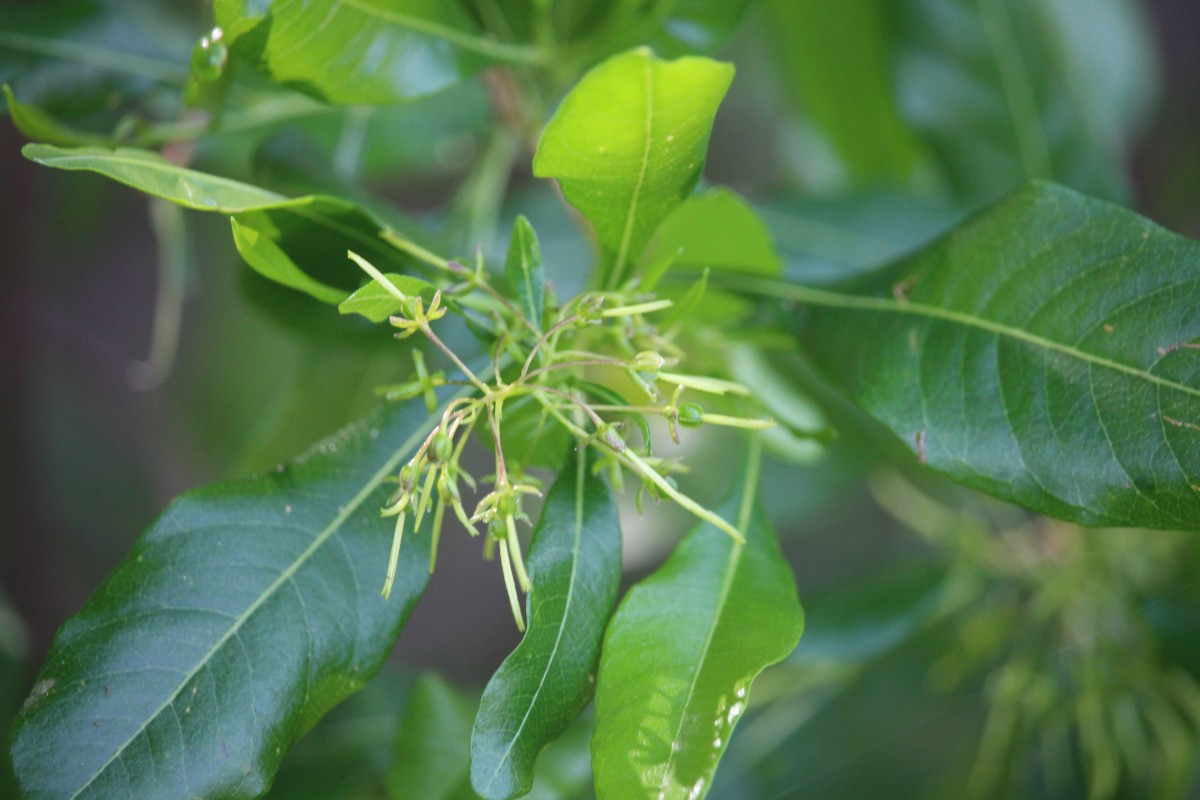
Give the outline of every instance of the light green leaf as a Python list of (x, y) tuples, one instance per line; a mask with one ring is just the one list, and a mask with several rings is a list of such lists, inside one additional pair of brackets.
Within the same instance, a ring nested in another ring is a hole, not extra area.
[(736, 722), (745, 709), (751, 682), (763, 668), (786, 657), (798, 642), (804, 621), (790, 567), (782, 557), (774, 534), (749, 494), (733, 498), (724, 509), (726, 519), (736, 519), (748, 542), (740, 547), (714, 526), (702, 525), (684, 540), (664, 566), (629, 592), (610, 623), (603, 647), (596, 700), (596, 718), (592, 749), (599, 800), (678, 800), (703, 797), (712, 784), (713, 775)]
[(801, 318), (801, 340), (821, 368), (868, 412), (882, 420), (931, 467), (967, 485), (1037, 511), (1084, 524), (1200, 530), (1200, 464), (1196, 438), (1200, 431), (1200, 316), (1200, 287), (1195, 272), (1200, 246), (1123, 209), (1050, 184), (1035, 184), (1009, 197), (930, 246), (888, 268), (828, 292), (805, 287), (775, 287), (771, 292), (809, 304)]
[(669, 266), (698, 270), (709, 268), (716, 272), (777, 276), (781, 268), (781, 260), (776, 252), (770, 233), (749, 205), (737, 194), (725, 188), (718, 188), (689, 198), (672, 212), (660, 225), (639, 259), (643, 274), (641, 288), (651, 292)]
[(132, 552), (74, 618), (63, 626), (13, 731), (13, 757), (23, 794), (27, 798), (192, 797), (253, 798), (265, 792), (286, 748), (340, 700), (359, 688), (381, 666), (428, 579), (428, 538), (416, 536), (401, 553), (397, 590), (389, 602), (380, 596), (392, 525), (378, 515), (389, 489), (382, 484), (426, 437), (433, 422), (419, 400), (381, 409), (264, 478), (212, 486), (183, 495), (136, 543)]
[(541, 57), (536, 49), (500, 43), (484, 34), (457, 0), (275, 0), (271, 2), (224, 0), (216, 4), (217, 24), (229, 31), (236, 52), (256, 63), (275, 80), (333, 104), (388, 105), (441, 91), (493, 63), (534, 63)]
[(520, 301), (520, 306), (524, 314), (537, 330), (541, 331), (544, 303), (545, 279), (540, 248), (536, 233), (526, 217), (518, 216), (515, 221), (505, 264), (505, 277), (509, 285)]
[(601, 641), (617, 597), (621, 572), (621, 534), (616, 505), (602, 479), (592, 474), (586, 448), (576, 450), (549, 493), (531, 544), (529, 561), (532, 589), (527, 599), (528, 632), (517, 648), (504, 662), (485, 688), (471, 738), (471, 782), (477, 793), (490, 800), (504, 800), (527, 793), (533, 784), (535, 762), (543, 748), (567, 729), (591, 699)]
[(543, 133), (533, 165), (535, 176), (558, 179), (564, 195), (594, 225), (599, 243), (616, 256), (610, 282), (620, 279), (626, 261), (637, 257), (660, 222), (688, 196), (702, 173), (712, 121), (733, 77), (733, 66), (693, 56), (668, 62), (656, 59), (647, 48), (640, 48), (609, 59), (588, 73), (564, 100)]
[[(338, 309), (341, 314), (359, 314), (376, 323), (382, 322), (403, 310), (401, 302), (377, 282), (373, 281), (366, 284), (339, 304)], [(434, 293), (435, 287), (426, 281), (415, 277), (395, 274), (385, 274), (391, 283), (404, 294), (411, 297), (421, 296), (428, 304)]]
[[(252, 185), (174, 165), (155, 153), (140, 149), (60, 148), (37, 144), (24, 146), (21, 153), (34, 162), (59, 169), (91, 171), (151, 195), (194, 209), (234, 216), (244, 239), (234, 241), (251, 266), (267, 277), (331, 303), (339, 302), (360, 285), (362, 273), (344, 257), (347, 250), (358, 251), (386, 272), (401, 272), (406, 264), (400, 253), (379, 239), (386, 227), (373, 214), (350, 202), (322, 194), (290, 198)], [(247, 230), (258, 234), (253, 243), (249, 241)]]
[(469, 702), (437, 675), (429, 674), (422, 677), (414, 688), (402, 718), (395, 744), (395, 756), (387, 778), (390, 795), (397, 800), (447, 800), (457, 796), (467, 783), (473, 702)]

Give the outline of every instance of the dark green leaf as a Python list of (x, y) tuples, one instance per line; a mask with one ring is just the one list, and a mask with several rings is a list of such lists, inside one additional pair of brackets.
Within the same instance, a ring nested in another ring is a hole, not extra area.
[[(375, 281), (370, 281), (337, 306), (341, 314), (359, 314), (376, 323), (383, 322), (393, 315), (402, 312), (403, 303)], [(426, 281), (410, 276), (391, 274), (385, 274), (391, 283), (404, 294), (411, 297), (422, 297), (427, 304), (434, 294), (434, 286)]]
[(9, 114), (13, 124), (28, 140), (62, 146), (91, 146), (109, 144), (109, 138), (73, 129), (39, 108), (18, 101), (6, 83), (2, 88)]
[(606, 624), (616, 601), (621, 572), (621, 535), (616, 505), (602, 479), (591, 474), (587, 448), (576, 450), (549, 493), (530, 547), (529, 560), (532, 589), (527, 599), (528, 632), (516, 650), (502, 664), (485, 689), (471, 739), (471, 782), (477, 792), (490, 800), (504, 799), (527, 793), (533, 783), (535, 762), (543, 747), (567, 729), (591, 699), (595, 684), (594, 673)]
[(1200, 338), (1200, 287), (1193, 273), (1200, 245), (1167, 232), (1133, 213), (1053, 185), (1037, 184), (1018, 192), (930, 246), (879, 273), (842, 286), (844, 294), (794, 286), (778, 293), (813, 305), (803, 317), (800, 335), (822, 369), (865, 409), (888, 425), (931, 467), (967, 485), (1044, 513), (1085, 524), (1200, 530), (1200, 463), (1196, 459), (1200, 412), (1196, 351)]
[(748, 542), (741, 548), (715, 526), (703, 525), (687, 536), (664, 566), (629, 592), (611, 622), (604, 641), (597, 691), (593, 759), (598, 797), (626, 800), (700, 798), (706, 793), (733, 728), (745, 708), (751, 682), (763, 668), (786, 657), (796, 645), (804, 622), (792, 573), (769, 526), (749, 494), (733, 498), (724, 508), (725, 519), (736, 519)]
[(192, 209), (236, 216), (234, 232), (243, 234), (237, 246), (253, 267), (265, 276), (330, 303), (340, 302), (361, 284), (362, 272), (345, 258), (347, 250), (357, 251), (385, 272), (401, 272), (405, 263), (399, 253), (378, 238), (385, 227), (373, 214), (352, 203), (322, 194), (290, 198), (255, 186), (174, 165), (153, 152), (128, 148), (113, 150), (94, 148), (63, 149), (45, 145), (27, 145), (21, 152), (36, 163), (61, 169), (95, 172), (136, 189)]
[(1017, 186), (1023, 179), (1053, 179), (1092, 194), (1114, 198), (1126, 195), (1124, 160), (1132, 136), (1150, 108), (1155, 91), (1154, 56), (1142, 10), (1123, 0), (1095, 0), (1083, 13), (1077, 4), (1063, 0), (903, 0), (895, 10), (899, 100), (904, 117), (924, 136), (952, 184), (965, 195), (992, 198)]
[(387, 105), (441, 91), (493, 63), (531, 63), (541, 58), (537, 50), (496, 42), (479, 30), (457, 0), (317, 0), (303, 3), (296, 0), (223, 0), (216, 4), (216, 20), (229, 34), (236, 52), (261, 66), (275, 81), (298, 89), (330, 103)]
[(431, 674), (422, 677), (414, 689), (401, 721), (395, 745), (395, 758), (387, 776), (390, 795), (398, 800), (447, 800), (458, 795), (458, 791), (467, 784), (473, 703), (466, 700), (453, 688), (436, 675)]
[(728, 189), (718, 188), (689, 198), (669, 215), (660, 225), (638, 260), (644, 272), (641, 287), (653, 291), (662, 274), (670, 267), (698, 270), (710, 268), (715, 272), (722, 272), (772, 276), (779, 275), (781, 263), (768, 230), (752, 209), (740, 196)]
[(252, 798), (265, 792), (286, 748), (335, 704), (360, 687), (382, 664), (428, 579), (428, 539), (414, 536), (401, 553), (397, 591), (389, 602), (380, 596), (392, 525), (378, 515), (389, 489), (382, 484), (426, 436), (433, 421), (419, 400), (382, 409), (265, 478), (208, 487), (183, 496), (139, 539), (130, 555), (60, 632), (13, 732), (14, 763), (26, 797)]
[(545, 282), (542, 258), (536, 233), (525, 216), (518, 216), (515, 221), (505, 264), (505, 278), (518, 298), (523, 313), (539, 332), (542, 328)]
[(668, 10), (668, 15), (662, 25), (661, 31), (655, 42), (656, 49), (668, 55), (682, 55), (690, 53), (710, 53), (719, 49), (731, 35), (755, 0), (677, 0), (671, 4), (664, 4)]
[(599, 243), (615, 255), (613, 277), (618, 279), (626, 261), (637, 257), (660, 222), (689, 195), (702, 173), (712, 121), (733, 77), (733, 66), (693, 56), (669, 62), (656, 59), (648, 49), (641, 48), (610, 58), (587, 74), (564, 100), (543, 133), (533, 165), (537, 177), (557, 178), (566, 197), (594, 225)]

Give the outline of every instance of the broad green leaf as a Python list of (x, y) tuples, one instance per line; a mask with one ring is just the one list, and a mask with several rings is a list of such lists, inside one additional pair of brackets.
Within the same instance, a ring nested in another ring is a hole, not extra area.
[(801, 316), (800, 338), (819, 367), (866, 410), (886, 424), (931, 467), (967, 485), (1043, 513), (1084, 524), (1200, 530), (1200, 471), (1195, 438), (1200, 430), (1200, 362), (1194, 358), (1200, 338), (1200, 287), (1193, 272), (1200, 246), (1125, 210), (1051, 184), (1035, 184), (1009, 197), (931, 245), (888, 268), (830, 291), (791, 286), (776, 293), (809, 304)]
[(748, 492), (728, 502), (722, 516), (738, 522), (748, 541), (741, 548), (716, 527), (704, 524), (682, 541), (665, 565), (629, 592), (611, 621), (603, 645), (596, 700), (596, 721), (592, 747), (597, 793), (599, 800), (672, 800), (704, 797), (736, 722), (745, 709), (751, 683), (763, 668), (786, 657), (796, 646), (804, 623), (791, 570), (780, 551), (774, 534)]
[(420, 400), (381, 409), (264, 478), (216, 485), (186, 494), (170, 506), (78, 614), (62, 627), (13, 731), (14, 762), (25, 798), (196, 797), (252, 798), (265, 792), (286, 748), (339, 701), (359, 688), (381, 666), (428, 579), (428, 539), (414, 536), (401, 553), (397, 590), (388, 602), (379, 595), (393, 526), (378, 515), (389, 491), (383, 483), (425, 438), (433, 423)]
[(775, 250), (770, 233), (749, 205), (737, 194), (725, 188), (718, 188), (689, 198), (663, 221), (638, 259), (643, 271), (641, 288), (652, 291), (668, 267), (698, 270), (709, 268), (716, 272), (777, 276), (781, 270), (781, 261)]
[(400, 722), (393, 761), (387, 778), (390, 795), (398, 800), (450, 800), (467, 784), (473, 705), (437, 675), (431, 674), (422, 677), (415, 687)]
[(594, 225), (599, 243), (615, 255), (613, 276), (619, 278), (625, 262), (638, 256), (658, 224), (688, 196), (702, 173), (710, 131), (716, 111), (732, 80), (734, 67), (696, 56), (666, 62), (657, 59), (644, 47), (610, 58), (587, 74), (564, 100), (543, 133), (533, 164), (535, 176), (558, 179), (564, 195)]
[[(810, 122), (822, 135), (853, 177), (862, 182), (902, 182), (910, 178), (920, 158), (920, 143), (900, 114), (892, 82), (893, 44), (890, 29), (891, 0), (844, 0), (835, 4), (818, 0), (768, 0), (766, 20), (775, 55), (785, 76), (785, 85)], [(824, 148), (809, 148), (813, 158), (822, 156)]]
[(112, 150), (93, 148), (62, 149), (46, 145), (26, 145), (21, 152), (36, 163), (61, 169), (95, 172), (143, 192), (192, 209), (235, 216), (238, 249), (252, 266), (265, 276), (330, 303), (339, 302), (360, 285), (362, 272), (345, 258), (346, 250), (356, 250), (386, 272), (401, 272), (405, 263), (399, 253), (379, 239), (385, 227), (373, 214), (352, 203), (322, 194), (290, 198), (252, 185), (174, 165), (153, 152), (128, 148)]
[(525, 794), (533, 784), (535, 762), (544, 747), (564, 732), (589, 702), (595, 687), (595, 672), (605, 628), (616, 601), (621, 572), (621, 535), (616, 505), (602, 479), (592, 474), (586, 448), (575, 450), (547, 497), (528, 555), (532, 588), (527, 598), (528, 633), (487, 684), (471, 736), (471, 782), (476, 792), (490, 800), (505, 799)]
[(524, 216), (518, 216), (515, 221), (505, 264), (505, 278), (519, 300), (522, 312), (539, 332), (542, 326), (545, 286), (545, 279), (538, 237), (532, 226)]
[(441, 91), (493, 63), (534, 63), (541, 57), (537, 50), (495, 41), (478, 28), (458, 0), (287, 0), (220, 0), (216, 5), (216, 20), (234, 42), (234, 52), (250, 59), (280, 83), (296, 88), (327, 102), (341, 104), (388, 105)]
[[(337, 306), (341, 314), (359, 314), (376, 323), (383, 322), (391, 316), (402, 311), (402, 303), (377, 282), (371, 281), (356, 291)], [(391, 283), (404, 294), (413, 297), (421, 296), (427, 303), (431, 300), (435, 287), (426, 281), (415, 277), (395, 274), (385, 274)]]
[(1124, 160), (1132, 137), (1149, 112), (1155, 92), (1154, 54), (1143, 12), (1126, 0), (1095, 0), (1084, 8), (1072, 0), (902, 0), (893, 11), (897, 26), (897, 92), (903, 115), (922, 135), (951, 182), (963, 195), (992, 198), (1017, 187), (1024, 179), (1052, 179), (1093, 195), (1118, 198), (1127, 194)]

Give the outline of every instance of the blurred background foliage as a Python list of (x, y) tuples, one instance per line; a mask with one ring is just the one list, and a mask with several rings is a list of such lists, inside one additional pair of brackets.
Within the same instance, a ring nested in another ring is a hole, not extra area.
[[(838, 433), (827, 449), (781, 439), (765, 476), (764, 497), (796, 570), (810, 625), (794, 657), (763, 675), (711, 795), (716, 798), (1200, 797), (1200, 542), (1175, 534), (1079, 529), (994, 503), (924, 475), (887, 433), (825, 391), (796, 353), (747, 367), (801, 428), (815, 400)], [(59, 623), (75, 611), (172, 496), (217, 478), (262, 472), (360, 414), (376, 400), (375, 387), (404, 377), (409, 362), (385, 335), (266, 282), (239, 262), (225, 220), (161, 205), (98, 178), (39, 169), (20, 158), (21, 133), (0, 121), (0, 216), (6, 229), (0, 315), (0, 725), (5, 729)], [(913, 248), (1029, 178), (1049, 178), (1131, 206), (1172, 230), (1200, 236), (1200, 6), (1191, 0), (769, 0), (692, 4), (652, 39), (662, 53), (702, 46), (737, 64), (739, 74), (714, 130), (707, 176), (750, 197), (775, 236), (791, 279), (819, 284), (877, 266)], [(320, 190), (354, 199), (405, 231), (421, 230), (451, 247), (499, 253), (516, 212), (532, 219), (560, 297), (574, 291), (593, 255), (551, 186), (531, 179), (526, 145), (505, 128), (505, 80), (495, 71), (411, 103), (386, 107), (326, 106), (243, 69), (229, 71), (218, 118), (182, 100), (192, 66), (222, 55), (192, 48), (213, 22), (210, 3), (76, 0), (0, 6), (0, 78), (22, 105), (41, 110), (21, 126), (46, 141), (139, 142), (200, 168), (292, 194)], [(464, 537), (448, 536), (434, 582), (402, 637), (391, 670), (329, 717), (292, 752), (271, 796), (337, 798), (408, 796), (396, 789), (464, 766), (471, 705), (516, 636), (502, 603), (498, 571), (485, 566)], [(546, 754), (534, 794), (544, 798), (588, 796), (586, 720)], [(639, 521), (629, 504), (628, 576), (648, 573), (687, 522), (670, 509), (652, 509)], [(610, 36), (612, 50), (636, 44), (638, 3), (624, 3), (605, 27), (605, 1), (578, 4), (577, 36)], [(463, 7), (487, 24), (499, 14), (521, 38), (524, 2), (477, 0)], [(701, 468), (688, 478), (697, 496), (720, 494), (728, 476)], [(720, 438), (691, 438), (692, 464), (720, 458)], [(447, 779), (427, 796), (468, 797), (464, 782)], [(0, 796), (16, 796), (4, 751)]]

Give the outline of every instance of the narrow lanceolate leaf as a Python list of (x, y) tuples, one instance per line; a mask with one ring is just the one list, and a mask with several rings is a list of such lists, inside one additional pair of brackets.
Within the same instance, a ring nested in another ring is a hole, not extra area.
[(542, 135), (533, 166), (537, 177), (557, 178), (566, 197), (594, 225), (599, 243), (616, 256), (614, 275), (618, 277), (626, 261), (637, 257), (659, 223), (691, 192), (703, 170), (710, 131), (717, 109), (733, 79), (734, 67), (696, 56), (670, 61), (657, 60), (648, 49), (640, 48), (611, 58), (589, 72), (567, 96)]
[(494, 63), (532, 63), (541, 56), (536, 50), (496, 42), (480, 31), (460, 2), (443, 0), (279, 0), (263, 3), (246, 0), (219, 0), (216, 5), (216, 20), (236, 43), (234, 52), (250, 58), (270, 74), (272, 78), (331, 103), (386, 105), (419, 97), (444, 89)]
[(927, 465), (969, 486), (1047, 514), (1084, 524), (1200, 530), (1200, 299), (1200, 244), (1173, 234), (1128, 211), (1057, 186), (1037, 184), (1020, 191), (921, 251), (879, 273), (826, 292), (797, 286), (761, 288), (810, 304), (802, 317), (801, 336), (812, 356), (834, 381), (899, 435)]
[(525, 794), (533, 784), (535, 762), (544, 747), (563, 733), (590, 701), (595, 685), (595, 670), (606, 625), (616, 601), (621, 571), (621, 540), (617, 508), (603, 480), (592, 474), (586, 448), (574, 452), (549, 494), (532, 541), (529, 559), (532, 590), (527, 600), (528, 631), (518, 648), (505, 660), (484, 691), (471, 742), (471, 781), (475, 791), (488, 800), (498, 800)]
[(129, 556), (58, 635), (32, 693), (13, 728), (13, 758), (24, 796), (32, 800), (71, 798), (253, 798), (266, 791), (286, 748), (326, 711), (364, 683), (381, 666), (428, 579), (428, 543), (416, 536), (401, 551), (398, 580), (390, 602), (380, 596), (393, 525), (378, 514), (389, 490), (383, 484), (429, 432), (432, 421), (420, 400), (378, 411), (265, 478), (210, 486), (182, 496), (140, 538)]
[(545, 282), (542, 258), (536, 233), (526, 217), (522, 215), (516, 218), (506, 258), (505, 271), (506, 280), (520, 301), (521, 310), (536, 329), (541, 331), (544, 302)]
[(730, 500), (724, 511), (727, 519), (737, 520), (748, 541), (741, 547), (712, 525), (703, 525), (687, 537), (663, 567), (630, 591), (613, 618), (605, 638), (596, 699), (596, 721), (592, 747), (597, 793), (599, 800), (697, 800), (706, 794), (733, 728), (745, 708), (751, 683), (763, 668), (788, 656), (799, 640), (804, 620), (791, 570), (781, 554), (773, 532), (749, 494)]
[(233, 215), (236, 245), (251, 266), (266, 277), (330, 303), (338, 303), (361, 285), (362, 272), (346, 259), (346, 250), (355, 250), (386, 272), (402, 272), (405, 263), (400, 253), (379, 239), (385, 225), (370, 212), (352, 203), (326, 195), (289, 197), (239, 181), (176, 166), (154, 152), (139, 149), (65, 148), (34, 144), (23, 147), (22, 154), (36, 163), (60, 169), (95, 172), (130, 187), (195, 210)]

